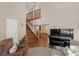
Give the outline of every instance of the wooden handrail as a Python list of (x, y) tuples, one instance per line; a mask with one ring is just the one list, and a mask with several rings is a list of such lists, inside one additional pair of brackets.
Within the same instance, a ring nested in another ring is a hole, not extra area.
[[(37, 39), (39, 39), (38, 34), (38, 30), (29, 22), (26, 23), (30, 29)], [(30, 25), (31, 25), (31, 26), (30, 27)]]
[(36, 27), (34, 26), (33, 25), (30, 21), (29, 23), (37, 30), (35, 31), (38, 31)]

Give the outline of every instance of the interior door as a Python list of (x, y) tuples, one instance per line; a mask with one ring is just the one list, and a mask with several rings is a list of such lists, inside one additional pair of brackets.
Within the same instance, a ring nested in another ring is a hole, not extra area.
[(6, 20), (6, 38), (13, 38), (13, 42), (16, 43), (18, 43), (18, 20), (9, 18)]

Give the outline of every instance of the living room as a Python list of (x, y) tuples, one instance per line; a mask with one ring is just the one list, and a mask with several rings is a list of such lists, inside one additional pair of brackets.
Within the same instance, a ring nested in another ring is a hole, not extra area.
[[(8, 55), (13, 56), (17, 55), (32, 56), (56, 56), (54, 55), (60, 56), (64, 56), (75, 55), (75, 57), (78, 53), (77, 54), (76, 51), (78, 48), (77, 46), (78, 44), (79, 39), (78, 41), (79, 35), (78, 37), (79, 31), (79, 25), (78, 23), (79, 19), (78, 21), (79, 16), (78, 18), (79, 3), (73, 2), (0, 2), (0, 40), (0, 44), (2, 44), (1, 42), (6, 41), (5, 39), (9, 39), (13, 40), (13, 43), (11, 43), (12, 41), (5, 43), (4, 44), (5, 46), (6, 44), (10, 45), (9, 48), (9, 50), (10, 48), (9, 53), (6, 52), (6, 53), (0, 55), (4, 56)], [(69, 42), (73, 41), (72, 44), (76, 41), (75, 45), (76, 45), (76, 47), (74, 46), (73, 45), (71, 50), (69, 50), (67, 50), (65, 53), (65, 48), (67, 49), (71, 46), (71, 43), (69, 43), (70, 45), (68, 46), (67, 44), (67, 47), (63, 47), (56, 45), (55, 46), (51, 45), (51, 46), (49, 45), (50, 41), (50, 38), (49, 37), (51, 32), (50, 31), (51, 29), (55, 29), (58, 30), (58, 29), (62, 30), (71, 34), (72, 32), (73, 36), (72, 35), (73, 39), (71, 39), (68, 37), (70, 41)], [(64, 51), (63, 53), (59, 52), (60, 48), (63, 52)], [(27, 38), (28, 35), (30, 36), (31, 38), (32, 39)], [(17, 46), (19, 47), (17, 51), (16, 45)], [(15, 29), (15, 31), (12, 35), (12, 30), (13, 32)], [(19, 45), (19, 43), (24, 43), (21, 45)], [(11, 50), (10, 47), (13, 45), (12, 49)], [(32, 32), (32, 36), (30, 33), (31, 32)], [(30, 13), (30, 17), (28, 14)], [(74, 54), (73, 52), (74, 51), (75, 52)], [(65, 54), (65, 55), (63, 54), (64, 52)], [(72, 31), (71, 33), (69, 32)], [(73, 51), (70, 51), (72, 50), (74, 50)], [(2, 50), (1, 52), (3, 53)], [(66, 54), (69, 53), (71, 54)], [(31, 25), (32, 23), (32, 27)], [(35, 29), (36, 27), (36, 31)], [(27, 32), (28, 34), (27, 36)], [(28, 16), (28, 19), (27, 17)], [(29, 30), (28, 29), (29, 27)], [(9, 43), (11, 44), (8, 44)], [(69, 51), (71, 52), (68, 52)], [(27, 53), (24, 53), (25, 52)], [(30, 30), (30, 32), (29, 31)]]

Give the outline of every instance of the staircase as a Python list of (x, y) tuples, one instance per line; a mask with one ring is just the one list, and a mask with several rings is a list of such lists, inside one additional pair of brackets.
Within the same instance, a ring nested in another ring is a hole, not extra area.
[[(27, 44), (26, 44), (30, 49), (31, 47), (41, 46), (45, 44), (42, 44), (44, 42), (48, 40), (45, 40), (45, 34), (42, 34), (42, 32), (40, 31), (40, 34), (39, 34), (39, 31), (36, 29), (37, 28), (32, 25), (32, 23), (30, 21), (36, 20), (35, 19), (40, 19), (41, 18), (41, 9), (37, 9), (32, 11), (31, 13), (30, 12), (26, 14), (26, 31), (27, 33), (26, 33), (26, 36), (23, 38), (23, 42), (25, 42), (26, 41)], [(34, 8), (37, 7), (35, 6)], [(42, 45), (40, 45), (41, 43)], [(43, 37), (42, 36), (43, 36)], [(43, 37), (44, 37), (44, 38)], [(27, 39), (27, 40), (26, 40)]]
[(30, 22), (27, 22), (26, 26), (27, 34), (26, 34), (28, 41), (28, 47), (30, 48), (35, 47), (39, 45), (38, 42), (38, 38), (37, 33), (38, 35), (37, 30), (36, 28), (35, 30), (35, 26), (34, 28)]
[[(48, 40), (47, 39), (48, 35), (47, 34), (37, 30), (30, 22), (27, 22), (27, 28), (26, 26), (27, 34), (28, 35), (26, 35), (28, 39), (28, 46), (31, 47), (40, 47), (38, 46), (43, 47), (48, 47), (48, 41), (47, 43)], [(38, 34), (39, 32), (39, 36)]]
[[(31, 28), (30, 29), (34, 35), (38, 38), (38, 30), (34, 27), (30, 21), (29, 20), (26, 24), (29, 26), (26, 28)], [(28, 30), (29, 29), (27, 29), (27, 30)]]

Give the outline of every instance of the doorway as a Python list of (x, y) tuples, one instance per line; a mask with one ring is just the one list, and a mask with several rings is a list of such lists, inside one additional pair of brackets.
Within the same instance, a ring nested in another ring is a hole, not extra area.
[(7, 18), (6, 23), (6, 38), (13, 38), (13, 42), (15, 43), (19, 43), (18, 34), (18, 20), (9, 18)]

